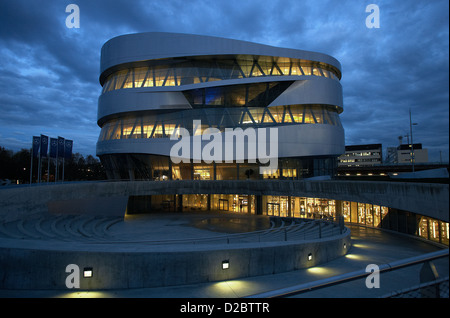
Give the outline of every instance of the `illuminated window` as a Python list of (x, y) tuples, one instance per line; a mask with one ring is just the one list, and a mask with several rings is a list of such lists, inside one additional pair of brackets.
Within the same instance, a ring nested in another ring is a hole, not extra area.
[(164, 129), (166, 137), (170, 137), (174, 131), (175, 130), (175, 126), (177, 125), (173, 124), (165, 124), (164, 127)]
[(143, 125), (143, 130), (142, 132), (143, 138), (150, 138), (154, 127), (154, 125)]
[[(284, 75), (290, 75), (290, 64), (292, 63), (288, 62), (277, 62), (278, 66), (283, 74)], [(294, 75), (293, 73), (292, 75)]]
[(151, 87), (155, 86), (154, 75), (154, 73), (152, 69), (149, 69), (146, 74), (145, 76), (146, 76), (144, 80), (143, 81), (143, 86), (141, 87)]
[(303, 61), (298, 59), (280, 58), (275, 63), (272, 57), (262, 56), (254, 60), (255, 56), (244, 56), (240, 58), (232, 58), (221, 60), (192, 60), (172, 61), (165, 65), (139, 67), (118, 71), (109, 76), (104, 82), (102, 92), (103, 93), (118, 89), (149, 87), (160, 86), (174, 86), (248, 77), (275, 76), (297, 76), (308, 75), (322, 76), (336, 80), (338, 80), (338, 71), (323, 63), (313, 67), (310, 61)]
[(273, 107), (271, 108), (270, 109), (270, 113), (271, 113), (274, 120), (278, 123), (282, 123), (283, 115), (284, 110), (283, 109), (282, 107)]
[(163, 125), (156, 125), (155, 129), (154, 130), (153, 136), (151, 137), (156, 138), (160, 138), (164, 137), (163, 130)]
[(318, 67), (314, 67), (312, 71), (312, 74), (316, 76), (323, 76), (321, 72), (321, 69), (317, 68)]
[(312, 75), (312, 72), (311, 67), (307, 66), (303, 66), (300, 68), (302, 68), (304, 75)]
[(165, 69), (156, 69), (154, 70), (155, 86), (163, 86), (163, 85), (165, 82), (166, 77), (167, 73)]
[(116, 78), (115, 87), (116, 91), (117, 89), (121, 89), (123, 85), (125, 79), (129, 71), (127, 70), (123, 70), (118, 72), (117, 73), (115, 76)]
[(123, 132), (122, 134), (125, 139), (129, 138), (133, 130), (133, 126), (124, 126), (123, 128)]
[(243, 114), (241, 124), (253, 124), (253, 123), (252, 119), (250, 115), (246, 110)]
[(264, 110), (261, 108), (250, 108), (249, 111), (255, 122), (256, 123), (260, 123), (262, 122), (262, 118)]
[(249, 77), (250, 73), (252, 69), (253, 63), (250, 61), (241, 61), (240, 60), (239, 65), (244, 75), (244, 77)]
[(134, 87), (138, 88), (142, 87), (142, 85), (148, 70), (148, 68), (144, 67), (140, 67), (142, 68), (136, 68), (134, 72)]

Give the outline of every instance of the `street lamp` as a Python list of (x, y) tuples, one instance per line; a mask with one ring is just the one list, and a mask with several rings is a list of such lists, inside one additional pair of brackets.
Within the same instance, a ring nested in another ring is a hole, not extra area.
[(411, 142), (411, 146), (410, 144), (411, 150), (411, 156), (412, 170), (413, 174), (415, 171), (414, 160), (415, 162), (414, 153), (413, 139), (412, 126), (414, 125), (418, 125), (418, 123), (412, 123), (411, 116), (411, 109), (409, 109), (410, 128)]

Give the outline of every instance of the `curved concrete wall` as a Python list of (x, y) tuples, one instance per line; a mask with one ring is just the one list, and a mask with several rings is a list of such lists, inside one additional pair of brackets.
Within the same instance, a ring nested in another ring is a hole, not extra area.
[(266, 180), (262, 182), (255, 180), (227, 180), (207, 181), (173, 180), (164, 182), (146, 181), (96, 182), (70, 183), (44, 186), (22, 187), (13, 187), (0, 190), (0, 220), (7, 221), (35, 214), (49, 213), (49, 207), (58, 207), (64, 211), (64, 205), (72, 209), (78, 205), (88, 213), (94, 209), (100, 214), (124, 214), (128, 196), (167, 194), (235, 194), (299, 196), (331, 199), (375, 204), (412, 212), (444, 221), (449, 223), (449, 184), (438, 184), (395, 182), (349, 181), (332, 180), (328, 181), (276, 180)]
[[(126, 252), (126, 248), (108, 247), (101, 249), (90, 247), (86, 250), (72, 250), (68, 243), (59, 247), (54, 243), (53, 250), (0, 247), (0, 289), (58, 289), (75, 292), (79, 289), (67, 289), (65, 282), (69, 274), (64, 271), (69, 264), (77, 264), (81, 270), (80, 289), (121, 289), (154, 287), (200, 283), (279, 273), (315, 266), (332, 260), (346, 254), (351, 245), (350, 230), (342, 234), (329, 239), (297, 242), (285, 242), (237, 244), (233, 248), (228, 245), (206, 245), (206, 247), (191, 247), (184, 245), (180, 247), (167, 247), (158, 251), (145, 251), (137, 245)], [(93, 267), (93, 278), (83, 278), (82, 272), (84, 267)], [(222, 270), (222, 260), (229, 260), (230, 269)], [(312, 260), (307, 259), (311, 252)]]

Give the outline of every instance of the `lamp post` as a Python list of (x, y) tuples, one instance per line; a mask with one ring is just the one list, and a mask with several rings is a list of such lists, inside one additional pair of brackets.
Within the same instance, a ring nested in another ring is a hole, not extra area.
[(411, 153), (412, 172), (414, 173), (415, 171), (414, 160), (415, 162), (414, 153), (413, 139), (412, 126), (414, 125), (418, 125), (418, 123), (412, 123), (411, 116), (411, 109), (409, 109), (410, 128), (411, 143), (410, 146), (411, 150), (410, 155)]

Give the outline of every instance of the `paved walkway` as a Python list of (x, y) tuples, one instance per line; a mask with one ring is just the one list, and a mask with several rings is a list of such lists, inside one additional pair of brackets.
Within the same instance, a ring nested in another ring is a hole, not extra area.
[[(0, 290), (0, 297), (25, 297), (29, 298), (38, 297), (71, 297), (80, 298), (84, 297), (133, 298), (239, 298), (313, 281), (358, 270), (364, 270), (368, 264), (383, 264), (439, 250), (439, 247), (421, 240), (381, 230), (355, 226), (350, 226), (353, 245), (346, 256), (316, 267), (279, 274), (246, 278), (227, 281), (178, 286), (126, 290), (84, 291), (34, 291)], [(331, 298), (367, 298), (380, 297), (396, 290), (407, 288), (420, 283), (419, 278), (420, 265), (416, 265), (398, 271), (380, 274), (380, 289), (367, 289), (364, 280), (359, 280), (322, 289), (299, 295), (297, 297)], [(448, 258), (444, 258), (434, 261), (440, 277), (449, 276), (449, 267)], [(188, 232), (192, 232), (181, 219), (171, 225), (183, 225)], [(117, 234), (124, 229), (116, 228)], [(210, 225), (206, 230), (211, 230)], [(260, 227), (260, 223), (254, 226)]]

